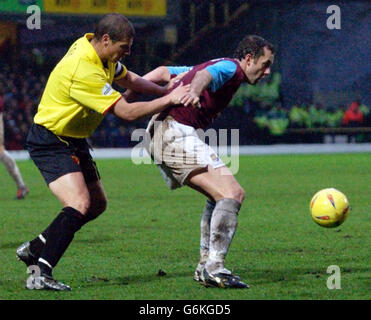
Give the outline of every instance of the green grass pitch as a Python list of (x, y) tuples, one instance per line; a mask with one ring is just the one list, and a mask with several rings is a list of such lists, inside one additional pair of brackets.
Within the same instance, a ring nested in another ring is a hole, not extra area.
[[(370, 299), (371, 279), (370, 275), (371, 179), (371, 153), (360, 154), (241, 156), (237, 179), (246, 191), (246, 198), (239, 215), (239, 224), (225, 264), (252, 287), (247, 290), (227, 290), (202, 287), (192, 279), (199, 252), (199, 223), (205, 200), (203, 196), (188, 188), (169, 191), (154, 165), (135, 165), (128, 159), (97, 161), (109, 202), (108, 209), (101, 217), (87, 225), (75, 235), (75, 239), (54, 271), (55, 278), (71, 285), (73, 291), (65, 293), (28, 291), (24, 288), (27, 277), (25, 266), (16, 260), (15, 253), (17, 246), (39, 234), (52, 220), (62, 207), (49, 191), (37, 169), (31, 161), (19, 161), (18, 165), (31, 190), (26, 200), (13, 200), (16, 191), (13, 181), (0, 165), (0, 299), (59, 299), (182, 300), (312, 299)], [(334, 229), (321, 228), (312, 221), (309, 212), (309, 201), (315, 192), (326, 187), (335, 187), (346, 194), (351, 204), (350, 215), (344, 224)], [(339, 265), (341, 273), (341, 289), (330, 290), (326, 286), (329, 275), (326, 271), (329, 265)], [(167, 274), (160, 277), (159, 270)]]

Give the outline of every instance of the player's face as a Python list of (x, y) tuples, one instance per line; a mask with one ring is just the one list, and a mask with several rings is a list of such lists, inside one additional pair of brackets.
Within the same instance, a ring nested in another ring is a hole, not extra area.
[(107, 60), (114, 62), (117, 62), (126, 56), (130, 55), (131, 47), (133, 42), (133, 38), (129, 38), (131, 39), (124, 39), (120, 41), (115, 41), (109, 40), (108, 44), (106, 47), (106, 54)]
[(270, 50), (265, 47), (264, 50), (264, 55), (260, 56), (256, 61), (248, 54), (244, 59), (245, 64), (244, 71), (249, 83), (253, 85), (257, 83), (266, 76), (270, 74), (271, 70), (270, 68), (273, 63), (274, 59), (274, 54)]

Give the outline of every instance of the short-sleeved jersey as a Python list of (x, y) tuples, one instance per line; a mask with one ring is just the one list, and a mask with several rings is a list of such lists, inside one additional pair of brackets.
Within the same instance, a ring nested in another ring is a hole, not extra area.
[(106, 112), (121, 98), (121, 94), (112, 88), (112, 82), (125, 76), (127, 71), (124, 65), (108, 61), (106, 65), (103, 64), (90, 42), (94, 34), (86, 34), (73, 43), (66, 54), (56, 66), (50, 75), (48, 80), (39, 105), (38, 110), (34, 118), (34, 122), (43, 126), (57, 135), (78, 138), (85, 138), (91, 135), (103, 119)]
[[(161, 113), (160, 118), (168, 114), (172, 116), (177, 121), (183, 124), (191, 126), (195, 128), (207, 128), (221, 112), (227, 107), (233, 96), (243, 82), (248, 81), (238, 61), (234, 59), (225, 58), (221, 58), (205, 62), (205, 63), (191, 67), (168, 67), (168, 70), (171, 75), (175, 75), (185, 71), (189, 71), (179, 80), (185, 85), (191, 83), (197, 72), (205, 69), (210, 72), (212, 79), (208, 87), (201, 93), (200, 100), (201, 108), (186, 107), (181, 104), (171, 107)], [(176, 84), (174, 88), (178, 86)]]

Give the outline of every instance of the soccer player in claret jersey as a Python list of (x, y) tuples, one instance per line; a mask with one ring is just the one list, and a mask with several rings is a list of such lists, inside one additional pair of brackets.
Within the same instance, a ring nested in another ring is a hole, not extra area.
[(75, 42), (50, 74), (49, 78), (27, 139), (27, 148), (31, 157), (43, 176), (49, 188), (62, 204), (63, 208), (59, 214), (41, 234), (31, 241), (23, 244), (17, 249), (17, 257), (28, 266), (37, 264), (37, 270), (26, 283), (26, 288), (31, 289), (52, 290), (61, 291), (70, 290), (69, 286), (53, 278), (52, 271), (73, 239), (74, 235), (83, 225), (99, 216), (106, 208), (106, 197), (96, 165), (91, 156), (86, 138), (90, 136), (97, 127), (107, 112), (112, 112), (119, 117), (129, 121), (144, 116), (160, 112), (172, 104), (177, 104), (189, 90), (189, 86), (181, 85), (163, 97), (147, 102), (128, 103), (122, 95), (111, 87), (113, 81), (122, 86), (139, 92), (163, 95), (168, 90), (142, 78), (127, 69), (120, 61), (124, 56), (129, 55), (134, 36), (134, 28), (125, 16), (118, 14), (108, 14), (99, 21), (93, 34), (86, 34)]
[[(196, 129), (205, 129), (228, 105), (241, 83), (246, 82), (253, 85), (270, 73), (270, 67), (274, 59), (274, 47), (263, 38), (253, 35), (248, 35), (240, 42), (236, 50), (233, 58), (222, 58), (213, 60), (191, 67), (159, 67), (143, 77), (156, 83), (169, 81), (171, 77), (186, 72), (180, 79), (183, 83), (192, 85), (190, 92), (181, 100), (181, 104), (169, 108), (153, 116), (147, 128), (150, 137), (147, 147), (152, 157), (158, 166), (170, 189), (174, 189), (186, 185), (205, 195), (208, 199), (202, 215), (201, 224), (200, 259), (193, 278), (206, 286), (238, 288), (248, 288), (248, 286), (223, 265), (237, 226), (237, 216), (244, 198), (245, 192), (229, 170), (216, 154), (214, 150), (198, 137)], [(132, 96), (132, 91), (126, 93), (128, 98)]]

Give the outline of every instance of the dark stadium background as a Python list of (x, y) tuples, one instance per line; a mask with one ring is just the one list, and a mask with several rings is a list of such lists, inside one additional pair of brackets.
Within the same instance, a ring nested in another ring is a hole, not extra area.
[[(370, 301), (370, 252), (371, 110), (370, 88), (371, 66), (371, 0), (305, 0), (301, 1), (261, 0), (0, 0), (0, 102), (4, 105), (6, 147), (14, 157), (31, 192), (24, 201), (14, 200), (15, 184), (0, 164), (0, 304), (14, 311), (14, 300), (24, 300), (24, 308), (16, 308), (16, 314), (23, 311), (28, 318), (36, 308), (45, 311), (44, 301), (52, 300), (54, 310), (63, 303), (84, 303), (83, 312), (105, 313), (116, 306), (118, 313), (128, 319), (138, 319), (139, 307), (169, 305), (181, 309), (186, 305), (198, 306), (222, 304), (231, 306), (233, 318), (240, 310), (246, 314), (264, 311), (265, 302), (274, 303), (274, 311), (281, 305), (292, 311), (293, 301), (312, 304), (301, 309), (307, 314), (313, 309), (313, 318), (327, 311), (332, 319), (337, 311), (354, 310), (355, 299)], [(60, 203), (52, 196), (39, 171), (22, 147), (49, 73), (71, 44), (86, 32), (92, 32), (96, 21), (106, 12), (119, 4), (131, 5), (124, 13), (134, 23), (137, 33), (131, 56), (124, 62), (130, 70), (142, 74), (160, 65), (191, 64), (232, 54), (239, 40), (246, 34), (259, 34), (272, 42), (278, 48), (271, 77), (257, 87), (245, 86), (238, 91), (228, 108), (213, 125), (214, 128), (239, 129), (241, 146), (237, 146), (238, 153), (222, 159), (229, 167), (237, 168), (236, 177), (246, 192), (246, 198), (239, 214), (238, 226), (228, 258), (228, 267), (251, 285), (249, 290), (220, 290), (201, 286), (191, 279), (199, 256), (199, 233), (204, 197), (190, 188), (169, 191), (155, 165), (135, 165), (130, 134), (136, 128), (145, 128), (148, 118), (128, 124), (109, 114), (92, 137), (93, 151), (109, 202), (107, 212), (77, 233), (73, 242), (53, 274), (74, 289), (68, 294), (43, 291), (25, 290), (26, 268), (16, 258), (15, 251), (20, 244), (34, 237), (60, 210)], [(314, 223), (309, 208), (310, 200), (317, 191), (332, 186), (347, 195), (351, 210), (346, 222), (336, 229), (325, 229)], [(345, 111), (355, 101), (359, 102), (364, 115), (364, 122), (347, 126), (341, 122)], [(41, 30), (27, 30), (27, 7), (36, 4), (42, 6)], [(326, 25), (329, 5), (337, 5), (341, 10), (341, 29), (328, 29)], [(341, 290), (330, 290), (328, 267), (336, 265), (341, 268)], [(48, 11), (56, 2), (67, 4), (70, 13), (64, 14)], [(83, 3), (102, 4), (94, 13), (80, 9)], [(167, 4), (163, 15), (151, 15), (161, 3)], [(199, 314), (183, 316), (181, 311), (178, 318), (200, 319)], [(129, 14), (137, 9), (141, 14)]]
[[(230, 56), (241, 38), (247, 34), (258, 34), (271, 41), (278, 48), (271, 77), (255, 91), (243, 88), (222, 116), (213, 124), (213, 128), (238, 128), (240, 132), (240, 144), (245, 145), (283, 143), (370, 142), (371, 138), (371, 37), (371, 3), (366, 1), (299, 1), (215, 0), (211, 1), (193, 0), (167, 0), (166, 5), (166, 14), (161, 16), (128, 15), (137, 32), (131, 56), (125, 60), (126, 67), (140, 75), (160, 65), (192, 65), (214, 58)], [(25, 12), (28, 5), (42, 3), (42, 1), (13, 1), (7, 0), (0, 4), (0, 98), (4, 106), (5, 116), (6, 147), (10, 150), (21, 150), (30, 124), (49, 73), (74, 40), (88, 32), (92, 32), (99, 15), (87, 12), (78, 14), (64, 14), (41, 11), (41, 30), (29, 30), (25, 22), (30, 15)], [(145, 128), (148, 118), (128, 124), (109, 114), (91, 139), (94, 147), (132, 147), (136, 142), (131, 142), (130, 135), (135, 128)], [(364, 113), (364, 122), (347, 129), (342, 122), (342, 115), (353, 101), (358, 101)], [(341, 29), (327, 29), (326, 22), (329, 16), (326, 12), (327, 7), (334, 4), (341, 8)], [(156, 6), (156, 1), (129, 1), (130, 4)], [(295, 121), (294, 106), (304, 114), (304, 121)], [(266, 94), (260, 94), (264, 86)]]

